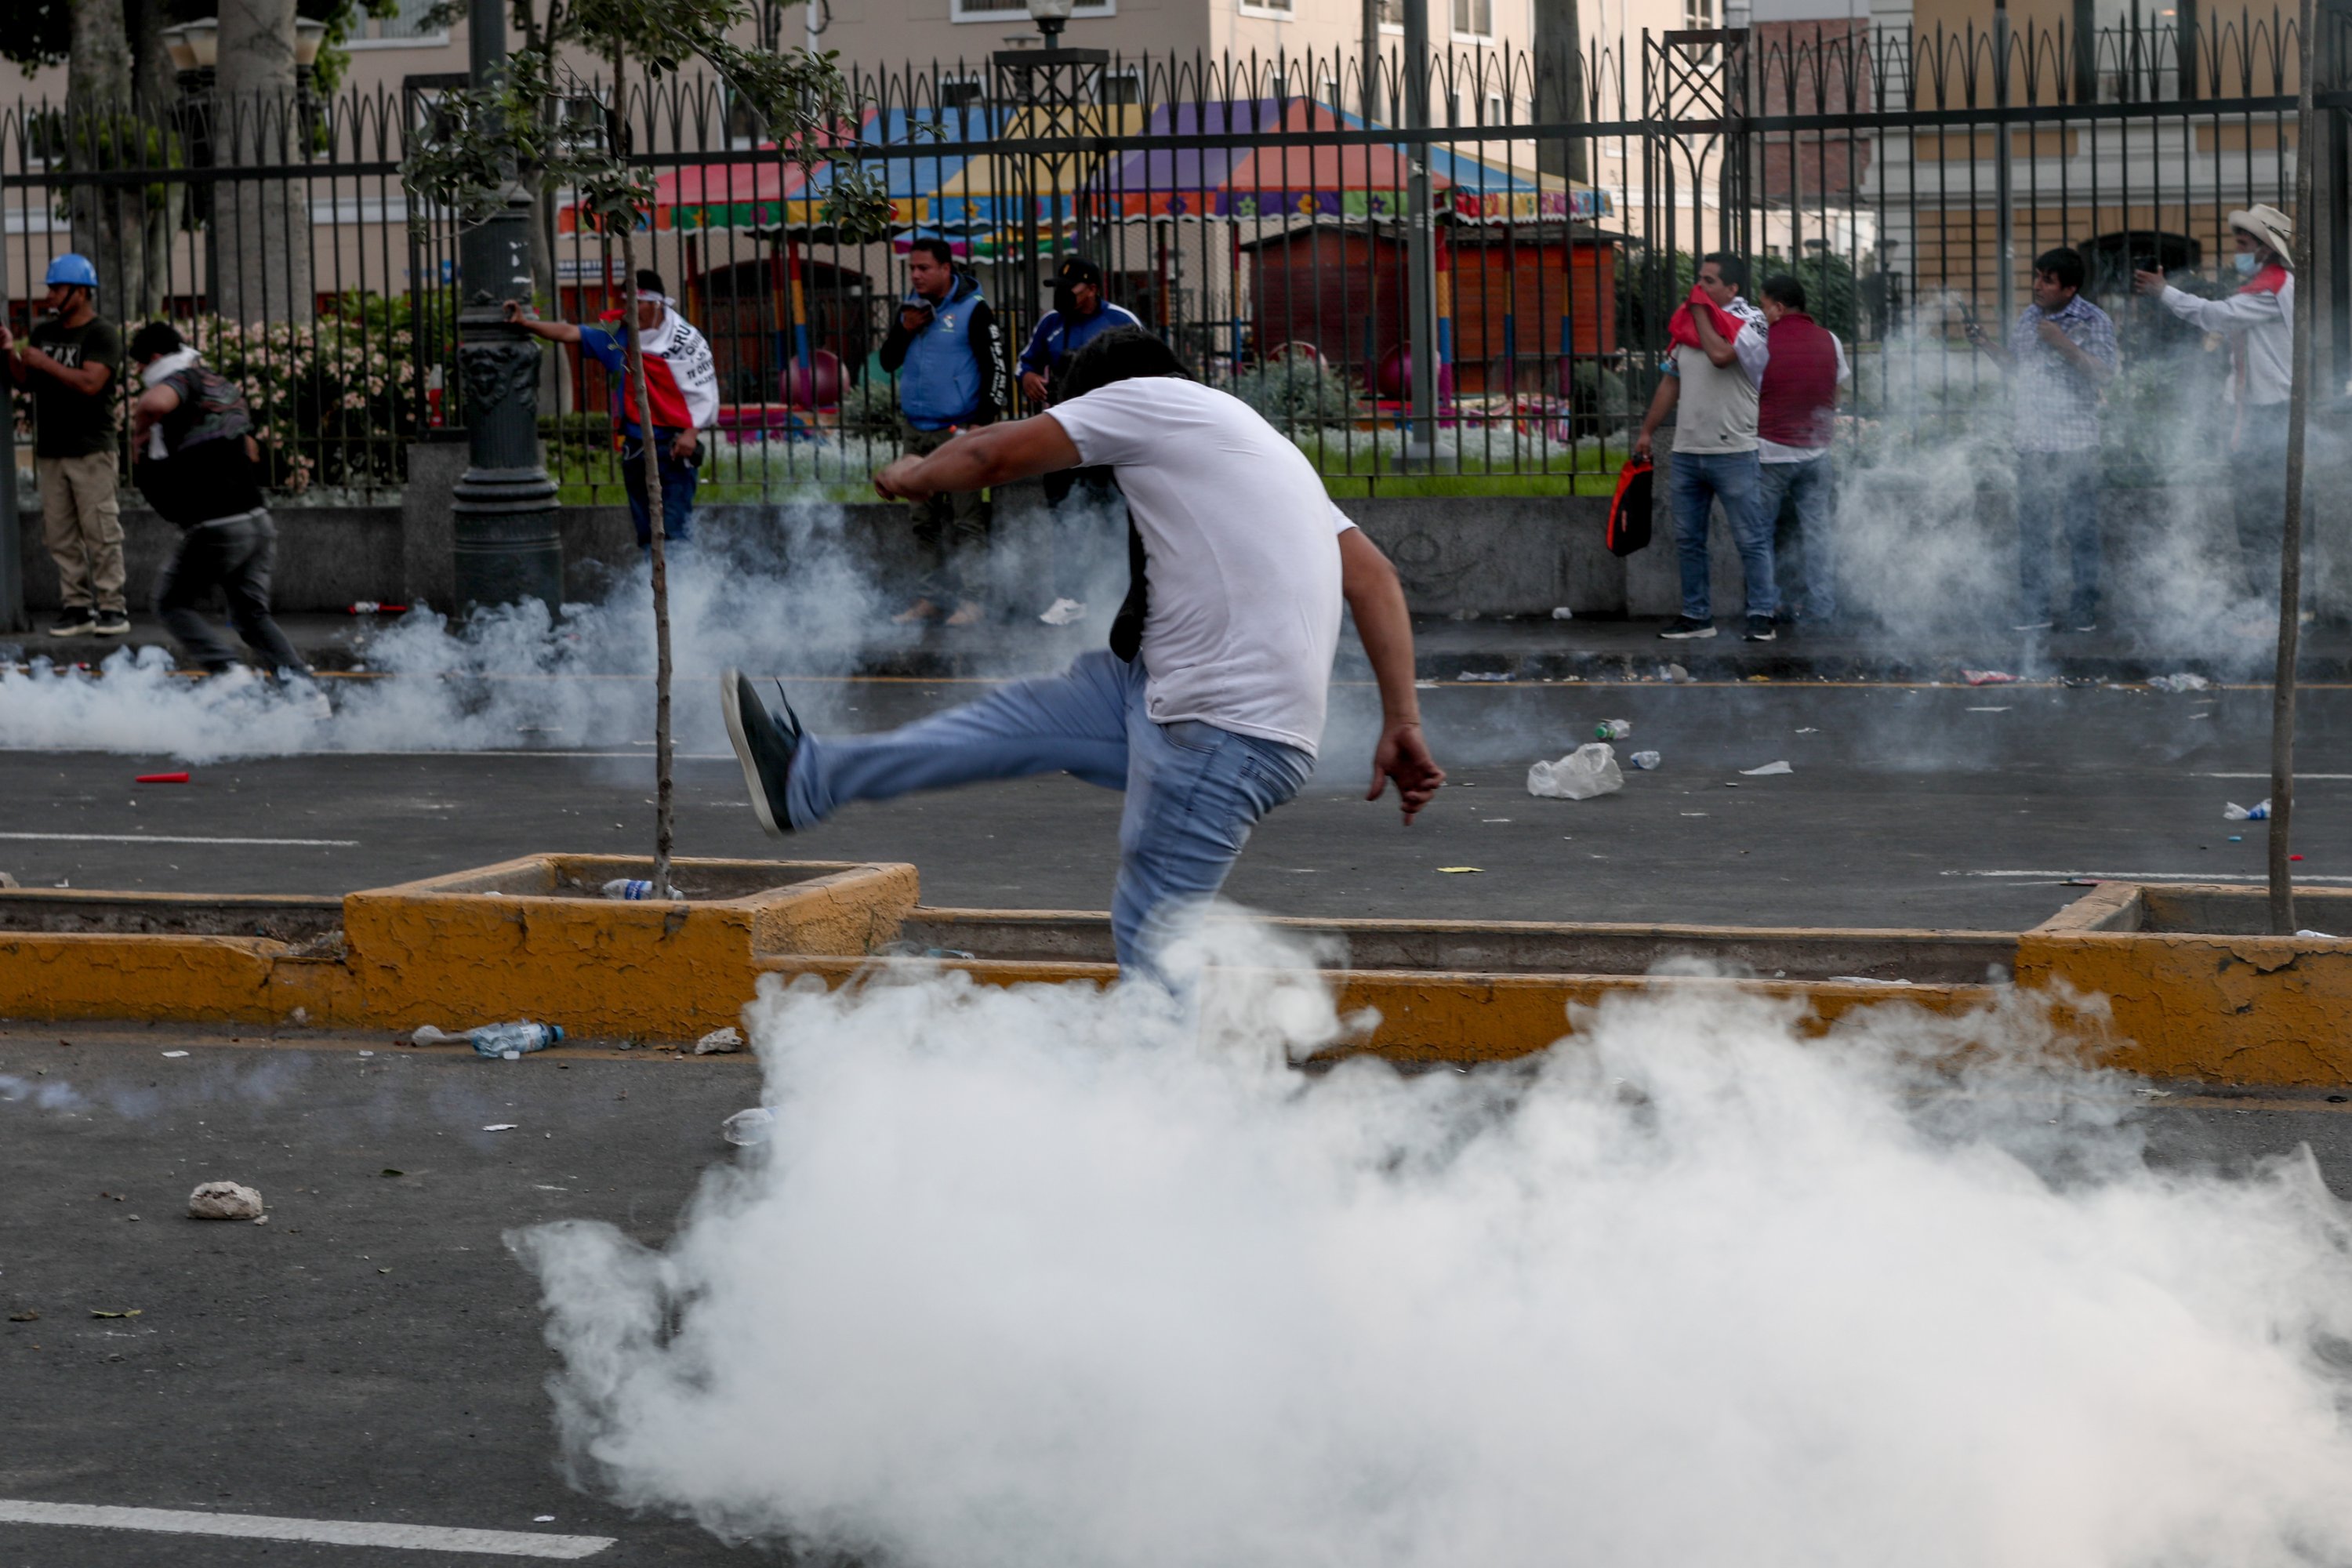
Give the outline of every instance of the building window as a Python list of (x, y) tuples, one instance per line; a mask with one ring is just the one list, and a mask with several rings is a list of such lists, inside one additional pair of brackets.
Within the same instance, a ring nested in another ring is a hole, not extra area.
[(978, 77), (941, 78), (937, 84), (939, 109), (958, 111), (978, 108), (982, 104), (986, 91), (985, 83)]
[(1244, 14), (1267, 15), (1284, 17), (1289, 16), (1294, 11), (1294, 0), (1240, 0), (1239, 9)]
[(447, 29), (432, 26), (430, 18), (437, 0), (398, 0), (394, 14), (383, 16), (359, 16), (353, 35), (346, 41), (346, 47), (398, 47), (443, 44), (448, 41)]
[(1097, 90), (1097, 101), (1103, 106), (1122, 106), (1140, 104), (1144, 100), (1140, 72), (1133, 70), (1106, 73), (1101, 77)]
[[(953, 0), (952, 19), (956, 23), (1003, 22), (1010, 18), (1025, 20), (1027, 16), (1027, 0)], [(1076, 0), (1072, 15), (1076, 18), (1105, 17), (1116, 15), (1116, 0)]]
[(1713, 0), (1683, 0), (1683, 27), (1687, 30), (1703, 30), (1715, 28), (1717, 25)]
[(1459, 37), (1491, 37), (1493, 31), (1493, 0), (1453, 0), (1453, 31)]

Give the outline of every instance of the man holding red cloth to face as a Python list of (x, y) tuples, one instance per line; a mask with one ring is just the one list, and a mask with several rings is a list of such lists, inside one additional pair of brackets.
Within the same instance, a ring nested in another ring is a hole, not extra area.
[(1669, 479), (1681, 580), (1682, 614), (1659, 635), (1669, 641), (1712, 637), (1708, 546), (1711, 510), (1719, 500), (1741, 557), (1746, 588), (1746, 639), (1774, 641), (1775, 585), (1770, 519), (1759, 511), (1759, 392), (1769, 358), (1764, 318), (1741, 294), (1748, 277), (1745, 262), (1726, 252), (1704, 257), (1692, 294), (1672, 320), (1664, 376), (1634, 444), (1633, 456), (1648, 460), (1655, 431), (1671, 414), (1678, 415)]

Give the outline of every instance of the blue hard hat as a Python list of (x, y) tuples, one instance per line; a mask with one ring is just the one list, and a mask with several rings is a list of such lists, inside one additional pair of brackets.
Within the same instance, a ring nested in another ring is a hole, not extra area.
[(89, 259), (77, 253), (68, 253), (55, 258), (49, 265), (44, 281), (48, 286), (63, 285), (86, 287), (95, 289), (99, 285), (98, 272)]

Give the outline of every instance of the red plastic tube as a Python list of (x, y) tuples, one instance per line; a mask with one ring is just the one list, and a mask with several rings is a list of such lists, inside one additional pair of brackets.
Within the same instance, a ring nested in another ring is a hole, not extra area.
[(188, 784), (192, 775), (187, 772), (175, 772), (138, 775), (134, 781), (139, 784)]

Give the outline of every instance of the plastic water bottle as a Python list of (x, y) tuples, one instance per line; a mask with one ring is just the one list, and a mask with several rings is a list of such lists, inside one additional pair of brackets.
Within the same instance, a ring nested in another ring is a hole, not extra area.
[(2271, 816), (2271, 802), (2267, 798), (2252, 808), (2241, 806), (2234, 803), (2225, 804), (2224, 819), (2231, 821), (2265, 821)]
[(1613, 742), (1630, 737), (1633, 731), (1632, 721), (1622, 719), (1602, 721), (1595, 726), (1594, 739), (1602, 742)]
[(751, 1108), (736, 1113), (723, 1121), (720, 1129), (722, 1137), (730, 1145), (747, 1146), (764, 1144), (773, 1135), (774, 1111), (767, 1108)]
[(1643, 751), (1633, 753), (1629, 760), (1633, 767), (1640, 771), (1650, 771), (1657, 769), (1662, 763), (1661, 754), (1655, 751)]
[(513, 1060), (524, 1054), (539, 1051), (563, 1040), (565, 1033), (561, 1026), (530, 1022), (513, 1022), (483, 1026), (468, 1031), (467, 1037), (478, 1055), (486, 1058)]
[(613, 900), (639, 900), (649, 899), (652, 895), (652, 883), (648, 879), (614, 879), (602, 885), (601, 890), (604, 897)]

